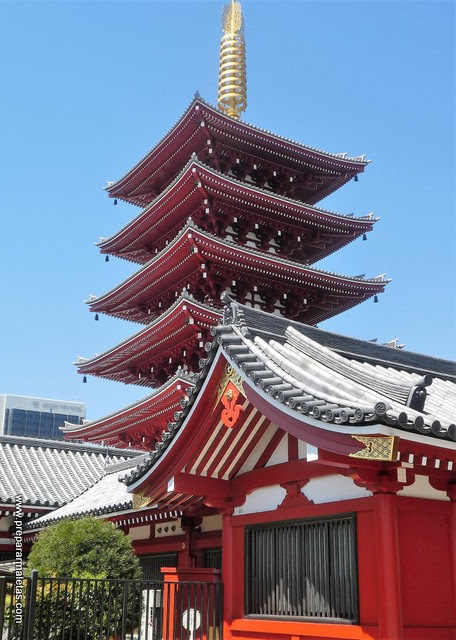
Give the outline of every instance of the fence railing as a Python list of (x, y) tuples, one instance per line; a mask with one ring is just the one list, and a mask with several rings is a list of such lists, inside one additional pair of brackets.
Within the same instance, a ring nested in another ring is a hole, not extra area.
[(14, 578), (0, 577), (0, 620), (1, 640), (222, 640), (223, 618), (223, 600), (222, 585), (202, 582), (183, 582), (171, 583), (162, 581), (41, 578), (33, 571), (32, 576), (24, 580), (22, 594)]

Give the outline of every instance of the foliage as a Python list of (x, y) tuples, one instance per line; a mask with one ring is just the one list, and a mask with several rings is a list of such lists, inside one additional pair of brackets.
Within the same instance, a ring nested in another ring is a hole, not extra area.
[(37, 590), (35, 627), (35, 638), (42, 640), (52, 640), (63, 637), (72, 640), (80, 637), (103, 640), (116, 635), (123, 623), (131, 628), (138, 615), (141, 591), (136, 582), (126, 582), (143, 578), (139, 562), (134, 554), (130, 540), (110, 522), (89, 517), (78, 520), (65, 520), (42, 531), (29, 554), (27, 572), (37, 569), (39, 576)]
[(38, 570), (40, 576), (67, 578), (107, 578), (138, 579), (142, 577), (139, 561), (134, 554), (130, 541), (121, 530), (116, 529), (112, 523), (103, 520), (89, 517), (78, 520), (64, 520), (42, 531), (29, 554), (27, 568), (29, 572), (34, 569)]

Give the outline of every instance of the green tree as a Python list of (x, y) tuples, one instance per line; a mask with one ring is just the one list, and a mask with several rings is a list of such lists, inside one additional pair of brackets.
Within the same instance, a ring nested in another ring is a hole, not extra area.
[(116, 529), (112, 523), (90, 517), (78, 520), (64, 520), (42, 531), (29, 554), (27, 571), (37, 570), (39, 576), (37, 590), (34, 637), (38, 640), (78, 640), (82, 638), (89, 640), (104, 640), (120, 637), (122, 627), (129, 629), (131, 633), (139, 627), (142, 584), (135, 581), (143, 577), (138, 558), (134, 554), (130, 539), (120, 530)]
[(115, 528), (112, 523), (91, 517), (86, 517), (78, 520), (64, 520), (43, 530), (34, 544), (28, 557), (27, 567), (29, 572), (34, 569), (38, 570), (40, 576), (64, 578), (77, 578), (140, 579), (142, 574), (138, 558), (135, 555), (129, 538), (120, 530)]

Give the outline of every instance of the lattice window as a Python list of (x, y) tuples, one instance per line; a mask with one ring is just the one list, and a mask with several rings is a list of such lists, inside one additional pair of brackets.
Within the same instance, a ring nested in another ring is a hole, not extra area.
[(205, 568), (222, 569), (222, 549), (217, 548), (215, 549), (204, 549), (203, 554), (202, 560), (203, 566)]
[(358, 622), (358, 596), (356, 550), (356, 526), (354, 514), (335, 517), (270, 524), (246, 527), (246, 540), (245, 606), (247, 615), (296, 617), (332, 621), (342, 621)]
[(139, 558), (143, 573), (144, 580), (160, 581), (163, 580), (163, 576), (160, 570), (163, 567), (177, 567), (177, 553), (171, 553), (169, 554), (160, 554), (148, 556), (143, 556)]

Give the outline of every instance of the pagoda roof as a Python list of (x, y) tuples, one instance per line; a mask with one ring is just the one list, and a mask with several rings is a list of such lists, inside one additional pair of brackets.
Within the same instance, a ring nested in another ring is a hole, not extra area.
[(310, 188), (302, 199), (312, 204), (327, 196), (362, 171), (368, 163), (363, 156), (350, 158), (345, 154), (332, 154), (299, 143), (230, 117), (196, 96), (179, 120), (157, 144), (131, 169), (121, 178), (113, 183), (109, 183), (106, 189), (111, 197), (119, 198), (141, 206), (149, 202), (173, 180), (176, 175), (186, 164), (192, 152), (199, 152), (212, 144), (212, 139), (228, 148), (251, 156), (267, 158), (278, 166), (293, 172), (304, 173), (312, 169), (325, 178), (321, 184)]
[[(248, 307), (231, 302), (226, 310), (223, 324), (214, 329), (215, 339), (205, 364), (191, 396), (177, 419), (169, 425), (155, 449), (121, 479), (135, 492), (147, 488), (147, 496), (158, 494), (171, 477), (202, 475), (210, 492), (211, 481), (231, 480), (239, 474), (247, 460), (246, 439), (255, 437), (253, 431), (261, 428), (262, 443), (275, 436), (272, 432), (278, 425), (282, 431), (318, 449), (346, 459), (349, 466), (355, 464), (350, 456), (361, 452), (360, 436), (396, 436), (398, 444), (398, 456), (389, 463), (396, 467), (402, 461), (417, 468), (417, 474), (428, 466), (450, 476), (456, 468), (456, 363), (379, 345), (372, 353), (372, 343), (318, 330), (314, 337), (326, 335), (332, 340), (349, 350), (357, 342), (357, 360), (343, 356), (306, 335), (310, 327), (296, 323), (286, 327), (280, 342), (274, 339), (266, 340), (256, 335), (257, 327), (247, 322)], [(241, 394), (244, 409), (235, 429), (226, 429), (221, 420), (220, 393), (229, 380), (234, 380)], [(414, 371), (403, 369), (404, 359)], [(378, 363), (383, 350), (383, 365)], [(360, 358), (364, 346), (366, 356)], [(185, 451), (184, 457), (175, 453)], [(217, 491), (224, 488), (217, 483)]]
[(174, 375), (167, 382), (145, 398), (95, 421), (86, 422), (82, 425), (76, 425), (66, 422), (61, 429), (64, 433), (66, 439), (85, 440), (95, 442), (102, 442), (106, 445), (122, 447), (133, 446), (138, 449), (150, 449), (163, 430), (173, 418), (175, 411), (180, 409), (180, 400), (187, 398), (188, 390), (194, 387), (193, 374), (180, 370)]
[(125, 383), (152, 387), (157, 385), (157, 369), (163, 369), (163, 363), (171, 358), (174, 362), (183, 364), (187, 354), (203, 350), (210, 327), (215, 326), (221, 317), (221, 312), (208, 305), (198, 302), (185, 289), (173, 305), (145, 327), (132, 336), (101, 354), (89, 359), (76, 362), (79, 373), (93, 375)]
[[(310, 301), (305, 316), (308, 323), (313, 324), (333, 316), (384, 290), (387, 283), (383, 276), (368, 279), (359, 276), (351, 277), (312, 268), (278, 256), (247, 247), (241, 247), (227, 240), (222, 240), (197, 228), (190, 219), (172, 242), (134, 274), (101, 297), (92, 296), (88, 302), (91, 311), (104, 313), (114, 316), (145, 323), (158, 314), (165, 300), (174, 300), (178, 295), (177, 291), (187, 286), (193, 294), (200, 292), (205, 281), (204, 273), (207, 262), (215, 265), (211, 280), (220, 288), (229, 275), (255, 277), (255, 288), (267, 290), (273, 285), (298, 290), (302, 293), (302, 298), (307, 300), (306, 296), (321, 295), (321, 299), (314, 303)], [(218, 306), (217, 295), (211, 302)]]
[(93, 445), (63, 442), (18, 436), (0, 435), (0, 504), (11, 504), (14, 509), (15, 496), (22, 495), (23, 505), (29, 509), (33, 507), (51, 509), (66, 503), (89, 488), (103, 476), (106, 465), (110, 459), (118, 462), (136, 456), (137, 452), (129, 452)]
[(134, 219), (109, 239), (104, 239), (98, 243), (102, 253), (111, 254), (137, 262), (143, 263), (149, 260), (153, 252), (159, 250), (174, 237), (190, 215), (209, 231), (218, 214), (212, 202), (236, 209), (237, 216), (247, 215), (259, 226), (272, 222), (282, 229), (284, 224), (298, 236), (308, 231), (317, 231), (322, 240), (316, 244), (308, 243), (308, 261), (314, 262), (332, 253), (361, 235), (371, 230), (376, 221), (372, 216), (358, 217), (343, 215), (305, 204), (287, 197), (281, 196), (241, 181), (233, 177), (221, 173), (199, 161), (194, 154), (179, 176)]

